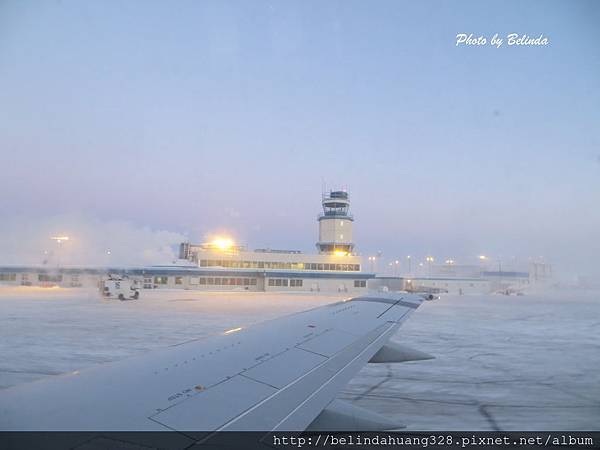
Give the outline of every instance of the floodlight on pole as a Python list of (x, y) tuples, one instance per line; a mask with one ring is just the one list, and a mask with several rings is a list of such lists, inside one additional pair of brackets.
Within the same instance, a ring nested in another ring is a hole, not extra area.
[[(65, 242), (70, 240), (69, 236), (65, 235), (60, 235), (56, 236), (52, 236), (50, 239), (55, 241), (59, 247), (58, 248), (60, 249), (62, 242)], [(57, 254), (56, 263), (58, 268), (60, 265), (60, 256), (61, 251), (58, 249)]]
[(69, 236), (54, 236), (50, 239), (53, 240), (59, 244), (60, 244), (65, 241), (67, 241), (70, 239)]

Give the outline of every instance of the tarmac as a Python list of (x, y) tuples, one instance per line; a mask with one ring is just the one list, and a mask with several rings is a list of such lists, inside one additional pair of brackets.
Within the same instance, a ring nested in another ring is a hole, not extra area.
[[(368, 364), (340, 394), (338, 398), (385, 415), (407, 430), (600, 430), (600, 292), (563, 290), (517, 296), (491, 295), (442, 296), (439, 300), (424, 302), (400, 330), (393, 340), (434, 355), (436, 359), (398, 364)], [(95, 290), (21, 287), (0, 287), (0, 389), (46, 377), (128, 357), (140, 353), (311, 308), (339, 300), (341, 295), (275, 293), (168, 291), (143, 291), (139, 301), (103, 300)]]

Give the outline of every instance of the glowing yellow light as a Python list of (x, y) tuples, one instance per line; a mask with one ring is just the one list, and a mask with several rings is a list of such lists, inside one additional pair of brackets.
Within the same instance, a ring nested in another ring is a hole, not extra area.
[(241, 330), (243, 329), (240, 327), (236, 327), (238, 328), (231, 329), (224, 332), (224, 334), (228, 334), (240, 331)]
[(454, 264), (454, 260), (450, 259), (449, 259), (445, 261), (445, 263), (450, 265)]
[(479, 258), (481, 260), (486, 260), (487, 258), (488, 257), (484, 255), (480, 255)]
[(232, 239), (224, 237), (216, 237), (211, 243), (211, 245), (221, 250), (227, 250), (233, 247), (234, 243)]
[(336, 250), (334, 253), (335, 256), (345, 256), (349, 253), (348, 252), (340, 250)]
[(54, 236), (50, 238), (58, 243), (61, 243), (63, 241), (67, 241), (69, 240), (69, 236)]

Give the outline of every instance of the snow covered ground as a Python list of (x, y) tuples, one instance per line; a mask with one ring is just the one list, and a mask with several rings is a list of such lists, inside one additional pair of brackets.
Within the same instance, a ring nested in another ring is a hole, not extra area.
[(340, 398), (353, 400), (356, 404), (388, 415), (416, 430), (600, 430), (600, 293), (560, 293), (532, 296), (447, 296), (438, 301), (425, 303), (406, 323), (395, 338), (405, 344), (435, 355), (437, 359), (380, 368), (369, 365), (351, 383)]
[[(384, 414), (413, 430), (505, 430), (550, 429), (581, 430), (600, 429), (600, 292), (563, 292), (524, 296), (446, 296), (437, 301), (424, 303), (402, 328), (394, 339), (437, 356), (434, 360), (391, 365), (367, 365), (339, 396), (343, 399)], [(123, 302), (101, 299), (95, 290), (0, 287), (0, 389), (52, 375), (122, 358), (239, 326), (243, 326), (339, 300), (340, 296), (322, 295), (235, 292), (231, 293), (213, 293), (186, 291), (143, 291), (140, 301)]]

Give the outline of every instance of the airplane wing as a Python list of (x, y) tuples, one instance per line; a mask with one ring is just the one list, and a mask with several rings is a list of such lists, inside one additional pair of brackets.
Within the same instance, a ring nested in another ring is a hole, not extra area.
[(421, 354), (387, 343), (401, 324), (422, 302), (423, 298), (417, 295), (377, 293), (340, 302), (269, 321), (243, 329), (233, 329), (208, 339), (195, 340), (128, 359), (31, 383), (0, 391), (0, 430), (87, 431), (235, 431), (240, 430), (285, 431), (304, 430), (312, 424), (315, 429), (343, 424), (344, 408), (333, 398), (367, 362), (390, 362), (427, 358)]

